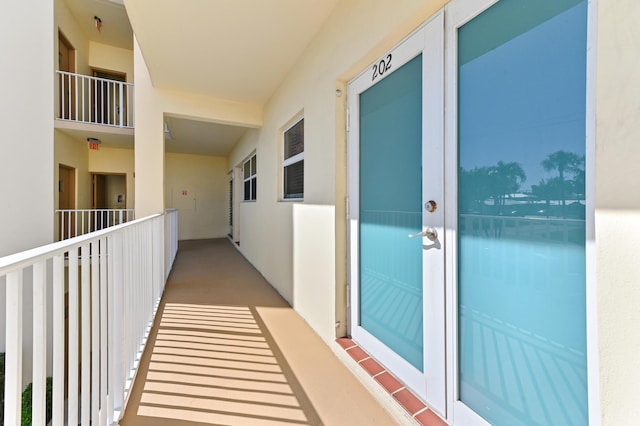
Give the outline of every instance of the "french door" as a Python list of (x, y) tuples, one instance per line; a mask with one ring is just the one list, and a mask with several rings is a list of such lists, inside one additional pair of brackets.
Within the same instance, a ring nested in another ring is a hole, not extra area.
[(442, 139), (443, 125), (442, 105), (443, 99), (442, 73), (443, 67), (443, 15), (439, 14), (422, 28), (384, 56), (349, 85), (349, 134), (351, 294), (351, 333), (358, 342), (384, 364), (393, 367), (394, 374), (444, 415), (446, 395), (445, 390), (444, 280), (442, 235), (444, 234)]
[(588, 163), (586, 144), (587, 0), (452, 0), (443, 11), (349, 84), (349, 183), (351, 334), (355, 340), (452, 424), (538, 425), (588, 424), (588, 390), (586, 328), (586, 238), (593, 226), (587, 213), (592, 202), (585, 183)]

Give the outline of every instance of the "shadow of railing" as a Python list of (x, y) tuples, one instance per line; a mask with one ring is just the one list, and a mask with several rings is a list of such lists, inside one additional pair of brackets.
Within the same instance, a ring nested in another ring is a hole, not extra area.
[(138, 380), (145, 381), (141, 392), (133, 396), (137, 405), (137, 418), (143, 417), (209, 424), (242, 425), (319, 425), (321, 421), (274, 340), (254, 307), (177, 303), (165, 303), (161, 310), (156, 334), (149, 350), (148, 370)]
[(529, 424), (521, 419), (529, 419), (536, 424), (550, 424), (559, 425), (588, 424), (584, 395), (587, 391), (586, 358), (585, 354), (527, 330), (475, 310), (470, 310), (462, 306), (461, 311), (462, 332), (468, 336), (462, 340), (467, 343), (459, 350), (474, 354), (461, 364), (461, 394), (463, 399), (469, 397), (484, 407), (491, 407), (492, 412), (488, 418), (498, 418), (512, 425)]

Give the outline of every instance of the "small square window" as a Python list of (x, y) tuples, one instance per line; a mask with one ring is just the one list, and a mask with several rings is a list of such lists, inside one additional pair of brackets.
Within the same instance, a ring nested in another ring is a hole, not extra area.
[(283, 160), (282, 165), (283, 169), (282, 173), (283, 179), (283, 199), (304, 199), (304, 119), (301, 119), (284, 131), (283, 140)]
[(255, 201), (257, 197), (257, 175), (256, 156), (255, 154), (243, 164), (243, 173), (244, 195), (244, 201)]

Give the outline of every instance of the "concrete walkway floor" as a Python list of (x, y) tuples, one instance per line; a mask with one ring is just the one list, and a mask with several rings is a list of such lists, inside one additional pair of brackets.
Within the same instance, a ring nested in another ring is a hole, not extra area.
[(331, 350), (226, 239), (182, 241), (159, 309), (121, 425), (174, 425), (179, 426), (212, 425), (248, 426), (257, 425), (393, 425), (397, 424), (338, 359)]

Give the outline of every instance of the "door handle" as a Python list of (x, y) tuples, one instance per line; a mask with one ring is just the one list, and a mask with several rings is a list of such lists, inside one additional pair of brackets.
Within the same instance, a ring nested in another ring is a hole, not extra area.
[(436, 241), (438, 237), (438, 235), (437, 230), (433, 227), (428, 227), (423, 231), (415, 234), (411, 234), (407, 236), (410, 238), (423, 237), (425, 237), (431, 241)]

